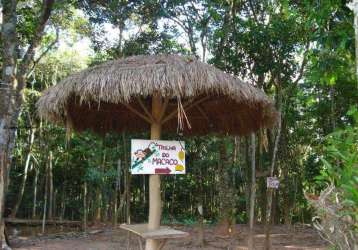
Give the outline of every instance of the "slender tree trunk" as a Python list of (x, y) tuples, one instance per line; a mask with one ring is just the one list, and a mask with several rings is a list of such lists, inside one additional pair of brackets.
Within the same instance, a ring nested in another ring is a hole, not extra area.
[[(197, 207), (198, 213), (198, 226), (199, 224), (198, 231), (198, 246), (200, 247), (204, 247), (206, 243), (205, 241), (204, 224), (204, 213), (203, 209), (204, 203), (204, 197), (205, 193), (204, 188), (204, 178), (201, 167), (199, 170), (198, 182), (199, 187), (198, 192), (198, 203)], [(174, 204), (172, 201), (172, 206), (174, 206)]]
[[(200, 247), (204, 247), (206, 243), (205, 242), (204, 224), (203, 208), (202, 199), (201, 200), (198, 205), (199, 220), (198, 225), (199, 223), (198, 234), (198, 244)], [(199, 195), (202, 196), (202, 194)]]
[(255, 134), (251, 134), (251, 182), (250, 203), (249, 224), (249, 230), (248, 249), (250, 250), (254, 250), (254, 233), (253, 229), (254, 225), (254, 220), (255, 196), (256, 182), (255, 171), (256, 165), (255, 158), (255, 148), (256, 150), (255, 141)]
[[(129, 225), (131, 222), (131, 195), (132, 197), (131, 188), (131, 177), (129, 172), (126, 174), (128, 175), (127, 180), (127, 185), (126, 190), (127, 188), (126, 197), (126, 221)], [(129, 165), (128, 163), (128, 167), (129, 169)]]
[(88, 213), (87, 202), (87, 183), (85, 180), (83, 187), (83, 193), (84, 191), (83, 196), (83, 229), (85, 233), (87, 230), (87, 225), (88, 215), (87, 211)]
[(261, 129), (258, 134), (257, 144), (257, 151), (256, 155), (257, 155), (256, 159), (257, 167), (256, 171), (257, 175), (256, 174), (257, 182), (257, 192), (258, 190), (256, 197), (258, 204), (256, 212), (256, 222), (264, 222), (265, 220), (266, 204), (266, 196), (265, 175), (265, 170), (263, 166), (263, 149), (264, 137), (263, 132)]
[[(272, 220), (271, 211), (272, 211), (273, 189), (268, 187), (267, 192), (267, 204), (266, 213), (265, 234), (265, 250), (270, 250), (271, 248), (271, 241), (270, 236)], [(274, 176), (275, 165), (278, 148), (281, 132), (281, 128), (282, 118), (280, 113), (278, 127), (274, 145), (273, 154), (270, 171), (270, 176)], [(279, 109), (278, 109), (281, 113), (282, 107), (281, 109), (282, 102), (281, 98), (281, 93), (278, 93), (278, 105)]]
[(58, 213), (56, 212), (58, 212), (57, 207), (57, 198), (58, 190), (56, 189), (54, 189), (53, 196), (53, 202), (52, 217), (56, 218)]
[(114, 206), (113, 220), (113, 224), (116, 228), (117, 225), (118, 219), (118, 199), (119, 195), (121, 192), (121, 160), (119, 159), (117, 163), (117, 171), (116, 186), (114, 196), (114, 202), (113, 200)]
[(33, 201), (32, 214), (32, 218), (35, 219), (36, 217), (37, 198), (37, 186), (39, 173), (39, 169), (36, 167), (34, 167), (35, 174), (34, 178), (33, 189)]
[(60, 218), (61, 222), (63, 220), (65, 216), (66, 202), (66, 189), (64, 184), (62, 191), (61, 203), (60, 208), (61, 212), (60, 210)]
[(13, 141), (12, 135), (15, 130), (10, 128), (12, 127), (11, 120), (16, 103), (14, 94), (16, 89), (16, 55), (15, 51), (17, 38), (16, 29), (17, 18), (16, 15), (16, 0), (12, 0), (10, 1), (3, 1), (2, 11), (3, 21), (1, 32), (2, 60), (2, 82), (0, 82), (0, 245), (3, 241), (4, 227), (4, 223), (3, 219), (5, 206), (5, 194), (7, 183), (7, 177), (10, 164), (10, 157)]
[(53, 215), (53, 179), (53, 155), (52, 151), (50, 151), (49, 160), (48, 176), (49, 188), (49, 200), (48, 219), (52, 219)]
[(356, 7), (355, 6), (354, 13), (354, 19), (355, 37), (355, 47), (356, 65), (356, 71), (357, 83), (356, 85), (358, 89), (358, 2), (357, 0), (353, 0)]
[[(42, 234), (46, 233), (45, 232), (45, 228), (47, 212), (47, 207), (48, 195), (49, 173), (49, 169), (50, 165), (49, 160), (47, 163), (46, 169), (45, 184), (44, 201), (43, 211), (42, 226)], [(47, 159), (50, 160), (50, 156), (49, 155), (49, 159)]]
[(353, 11), (354, 15), (354, 20), (355, 38), (355, 47), (356, 67), (356, 73), (357, 83), (356, 85), (358, 89), (358, 1), (356, 0), (352, 0), (352, 2), (348, 3), (347, 6)]
[(101, 207), (102, 203), (102, 193), (100, 188), (98, 187), (97, 186), (96, 193), (96, 207), (95, 220), (96, 222), (100, 222), (101, 220), (101, 211), (102, 205)]
[(29, 146), (28, 153), (26, 159), (23, 176), (22, 177), (22, 182), (21, 182), (19, 191), (17, 199), (14, 207), (10, 216), (11, 218), (15, 218), (18, 210), (20, 206), (23, 196), (26, 184), (28, 173), (28, 169), (29, 169), (32, 150), (31, 149), (34, 142), (35, 134), (35, 129), (31, 129), (29, 142)]
[(218, 180), (218, 189), (219, 195), (218, 197), (220, 201), (220, 219), (218, 231), (217, 233), (223, 235), (231, 235), (232, 224), (231, 226), (232, 219), (231, 217), (232, 213), (234, 197), (234, 193), (230, 181), (231, 179), (229, 173), (229, 168), (227, 148), (227, 144), (228, 142), (223, 139), (220, 143), (220, 155), (219, 172), (220, 174)]
[(250, 163), (249, 146), (248, 137), (245, 137), (244, 152), (245, 150), (245, 166), (246, 164), (245, 173), (245, 178), (246, 182), (245, 187), (245, 194), (246, 214), (249, 215), (250, 213), (250, 192), (250, 184), (249, 186), (250, 180), (250, 168), (249, 170)]
[(131, 183), (130, 166), (128, 160), (127, 142), (125, 133), (123, 133), (122, 135), (124, 154), (124, 162), (126, 171), (125, 172), (125, 186), (126, 192), (125, 190), (126, 198), (126, 221), (129, 225), (131, 222), (130, 209), (131, 205), (130, 201), (131, 197), (131, 190), (130, 192)]
[[(105, 212), (106, 208), (103, 206), (105, 198), (102, 189), (104, 181), (103, 177), (101, 177), (101, 182), (99, 186), (97, 186), (96, 193), (96, 210), (95, 221), (98, 222), (103, 221), (101, 220), (105, 219)], [(102, 160), (100, 167), (101, 176), (103, 176), (104, 175), (106, 158), (106, 154), (104, 151), (103, 155)], [(103, 148), (103, 144), (102, 142), (102, 146)]]
[(329, 92), (331, 101), (330, 104), (331, 114), (330, 118), (331, 116), (331, 122), (332, 130), (333, 132), (336, 128), (336, 121), (335, 112), (336, 108), (335, 101), (335, 88), (334, 86), (330, 86), (330, 88)]
[(119, 34), (118, 39), (118, 53), (119, 57), (122, 57), (123, 55), (123, 45), (122, 47), (123, 39), (123, 33), (125, 28), (125, 24), (123, 20), (123, 18), (121, 15), (117, 21), (118, 21)]
[[(288, 226), (292, 225), (291, 224), (291, 217), (290, 212), (291, 210), (289, 198), (289, 190), (284, 190), (283, 199), (284, 205), (283, 203), (283, 208), (284, 224)], [(284, 175), (285, 182), (285, 187), (288, 188), (290, 188), (286, 184), (290, 184), (287, 181), (288, 177)]]
[(25, 75), (33, 59), (34, 52), (41, 40), (46, 23), (50, 16), (54, 0), (45, 0), (42, 13), (39, 22), (35, 29), (34, 35), (30, 42), (29, 46), (21, 62), (17, 66), (17, 61), (16, 48), (18, 43), (16, 30), (17, 18), (16, 8), (17, 4), (17, 0), (2, 1), (3, 18), (1, 31), (2, 65), (2, 82), (0, 82), (0, 244), (3, 240), (4, 224), (3, 217), (4, 213), (5, 193), (7, 187), (9, 167), (11, 160), (11, 155), (15, 142), (17, 122), (22, 102), (22, 97), (21, 92), (25, 86)]

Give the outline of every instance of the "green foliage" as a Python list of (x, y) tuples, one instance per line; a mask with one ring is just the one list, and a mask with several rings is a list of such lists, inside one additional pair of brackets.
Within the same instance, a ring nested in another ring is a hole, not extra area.
[[(355, 217), (356, 222), (358, 223), (358, 156), (357, 152), (358, 146), (358, 126), (353, 126), (351, 127), (347, 127), (343, 130), (339, 130), (330, 134), (330, 135), (326, 137), (325, 143), (322, 150), (322, 156), (321, 160), (323, 164), (323, 168), (320, 174), (316, 179), (320, 184), (325, 183), (334, 184), (337, 189), (341, 191), (343, 198), (343, 204), (346, 208), (341, 214), (349, 214)], [(356, 118), (357, 118), (357, 109), (355, 107), (350, 110), (349, 114)]]
[[(46, 123), (37, 117), (35, 103), (42, 91), (65, 77), (86, 67), (107, 60), (129, 55), (169, 53), (198, 55), (206, 44), (208, 62), (234, 75), (240, 76), (261, 88), (281, 106), (282, 116), (282, 133), (278, 151), (276, 173), (281, 181), (281, 187), (276, 194), (276, 222), (284, 222), (285, 212), (293, 221), (308, 222), (312, 216), (302, 191), (320, 189), (327, 183), (334, 183), (342, 192), (348, 210), (342, 211), (357, 215), (357, 128), (354, 123), (358, 118), (357, 110), (346, 111), (357, 102), (352, 14), (343, 1), (289, 1), (285, 0), (265, 1), (199, 1), (195, 0), (145, 1), (122, 1), (82, 0), (78, 1), (56, 1), (55, 9), (37, 56), (46, 51), (59, 35), (61, 42), (52, 47), (30, 73), (24, 93), (25, 101), (19, 121), (8, 203), (12, 205), (23, 174), (23, 168), (29, 148), (30, 125), (36, 128), (34, 144), (31, 149), (31, 168), (23, 202), (19, 216), (28, 217), (32, 204), (35, 170), (39, 170), (37, 213), (42, 206), (49, 151), (54, 155), (54, 185), (57, 198), (57, 209), (64, 205), (64, 218), (80, 219), (83, 211), (83, 183), (88, 184), (89, 219), (95, 219), (97, 210), (101, 209), (102, 217), (110, 217), (114, 198), (117, 194), (122, 205), (120, 213), (121, 222), (125, 219), (126, 200), (123, 196), (129, 181), (132, 221), (141, 222), (146, 220), (148, 209), (148, 178), (144, 176), (129, 176), (128, 169), (130, 138), (148, 138), (148, 134), (132, 134), (96, 136), (89, 131), (72, 134), (70, 140), (66, 141), (66, 132), (63, 127)], [(241, 136), (239, 146), (233, 142), (233, 138), (208, 135), (204, 137), (184, 138), (187, 146), (187, 174), (182, 176), (166, 176), (162, 178), (164, 222), (194, 224), (198, 217), (196, 206), (202, 202), (205, 220), (212, 222), (217, 221), (221, 215), (222, 176), (227, 173), (230, 179), (224, 188), (225, 194), (230, 192), (234, 206), (232, 216), (242, 223), (246, 222), (250, 180), (249, 146), (245, 138)], [(34, 34), (34, 29), (42, 1), (18, 1), (19, 37), (23, 49)], [(263, 130), (260, 145), (261, 155), (257, 157), (257, 171), (266, 172), (271, 163), (274, 138), (270, 130)], [(266, 192), (264, 177), (258, 177), (257, 220), (264, 220)], [(81, 55), (74, 46), (85, 37), (92, 42), (93, 56)], [(220, 147), (224, 143), (227, 153), (225, 166), (221, 169)], [(121, 160), (119, 196), (116, 189), (118, 159)], [(110, 25), (111, 29), (124, 32), (107, 37), (105, 27)], [(164, 139), (178, 139), (177, 135), (164, 134)]]

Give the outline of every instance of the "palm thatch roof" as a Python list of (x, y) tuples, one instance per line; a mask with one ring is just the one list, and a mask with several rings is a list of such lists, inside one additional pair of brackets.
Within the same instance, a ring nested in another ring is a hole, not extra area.
[[(79, 131), (89, 129), (99, 133), (104, 133), (110, 131), (144, 131), (149, 129), (150, 124), (141, 119), (135, 111), (144, 112), (143, 106), (151, 107), (151, 97), (154, 93), (159, 94), (168, 101), (166, 114), (174, 114), (178, 106), (178, 100), (182, 103), (191, 127), (185, 129), (184, 134), (195, 134), (218, 133), (243, 135), (263, 127), (269, 127), (275, 124), (278, 114), (274, 107), (272, 102), (262, 91), (247, 83), (210, 65), (201, 62), (191, 57), (172, 55), (159, 55), (155, 56), (135, 56), (107, 62), (84, 70), (68, 77), (58, 84), (47, 89), (37, 103), (40, 116), (55, 123), (64, 123)], [(173, 132), (177, 131), (178, 122), (175, 115), (169, 116), (163, 125), (163, 131)]]

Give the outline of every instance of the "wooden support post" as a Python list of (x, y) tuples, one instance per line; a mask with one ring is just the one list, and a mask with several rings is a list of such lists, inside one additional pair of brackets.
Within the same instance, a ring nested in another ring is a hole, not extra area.
[[(151, 230), (155, 230), (159, 229), (160, 225), (162, 208), (161, 204), (161, 200), (160, 175), (150, 175), (149, 180), (149, 209), (148, 228)], [(151, 139), (155, 140), (160, 139), (161, 133), (161, 121), (162, 105), (163, 107), (161, 96), (155, 93), (152, 98), (152, 117), (154, 118), (154, 122), (151, 125)], [(160, 241), (152, 239), (146, 239), (146, 250), (157, 250), (160, 246)]]

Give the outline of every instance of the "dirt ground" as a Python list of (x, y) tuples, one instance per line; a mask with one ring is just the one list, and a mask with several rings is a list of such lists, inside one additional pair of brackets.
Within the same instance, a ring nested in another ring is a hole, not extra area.
[[(91, 228), (87, 234), (75, 232), (64, 233), (53, 235), (33, 237), (19, 237), (12, 239), (12, 245), (13, 249), (22, 250), (61, 250), (65, 249), (78, 250), (121, 250), (127, 249), (128, 239), (127, 231), (117, 228), (104, 227), (99, 229)], [(224, 237), (214, 234), (217, 230), (213, 227), (209, 226), (205, 228), (205, 246), (201, 247), (197, 245), (197, 229), (194, 227), (188, 227), (178, 226), (177, 229), (189, 232), (190, 236), (184, 239), (178, 240), (169, 240), (163, 249), (167, 250), (180, 249), (180, 250), (189, 249), (194, 250), (199, 249), (214, 250), (219, 249), (242, 250), (247, 249), (247, 235), (248, 229), (246, 225), (237, 225), (236, 229), (231, 237)], [(272, 235), (273, 249), (308, 250), (324, 250), (328, 249), (328, 245), (321, 239), (315, 230), (308, 226), (298, 226), (290, 227), (282, 226), (273, 226)], [(264, 237), (262, 226), (256, 226), (255, 231), (255, 249), (263, 249)], [(140, 249), (138, 237), (132, 235), (130, 238), (130, 244), (129, 249), (134, 250)]]

